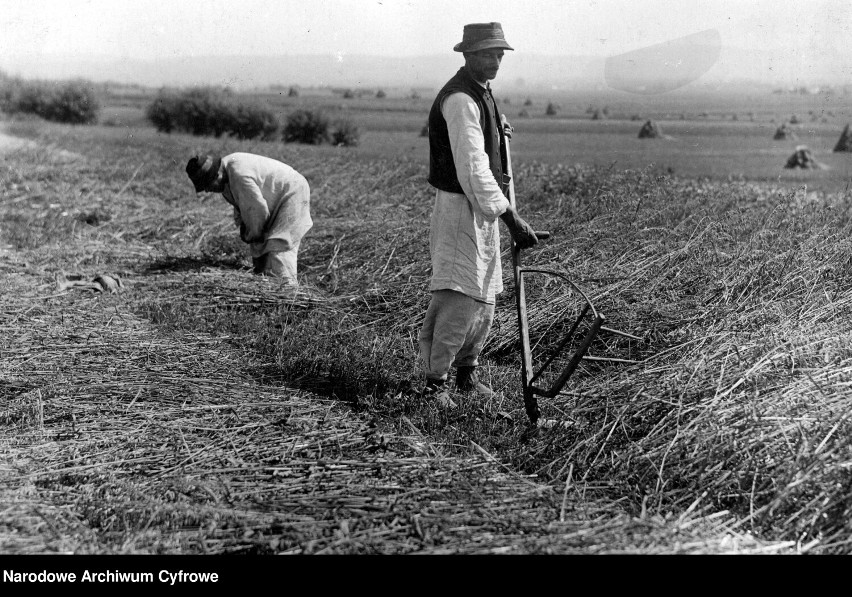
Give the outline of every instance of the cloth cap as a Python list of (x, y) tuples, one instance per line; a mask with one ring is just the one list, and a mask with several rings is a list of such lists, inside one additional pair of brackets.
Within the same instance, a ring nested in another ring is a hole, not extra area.
[(506, 41), (500, 22), (491, 22), (489, 23), (477, 23), (465, 25), (463, 31), (463, 41), (453, 47), (455, 52), (473, 52), (486, 49), (499, 48), (510, 50), (515, 50)]
[(217, 177), (221, 163), (221, 158), (214, 155), (203, 155), (199, 154), (190, 159), (187, 164), (186, 169), (187, 174), (194, 185), (196, 193), (204, 191), (208, 185), (214, 181)]

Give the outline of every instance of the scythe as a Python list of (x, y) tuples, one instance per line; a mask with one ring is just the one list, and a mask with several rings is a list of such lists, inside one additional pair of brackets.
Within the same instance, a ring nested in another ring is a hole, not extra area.
[[(583, 359), (592, 359), (585, 354), (598, 334), (602, 331), (637, 340), (642, 338), (603, 326), (605, 318), (595, 307), (587, 295), (565, 274), (549, 270), (522, 267), (521, 250), (513, 240), (511, 246), (519, 337), (522, 351), (521, 378), (525, 410), (532, 425), (538, 425), (541, 414), (538, 404), (537, 396), (553, 398), (561, 391)], [(534, 369), (530, 344), (524, 278), (524, 274), (537, 274), (553, 276), (562, 280), (573, 288), (585, 303), (579, 315), (544, 363), (537, 371)], [(536, 385), (545, 371), (570, 343), (587, 317), (591, 320), (577, 348), (569, 358), (567, 365), (554, 382), (547, 388)], [(504, 145), (506, 154), (508, 198), (511, 205), (516, 208), (515, 192), (508, 136)], [(550, 232), (536, 232), (537, 239), (544, 240), (550, 238)], [(507, 125), (505, 115), (501, 115), (503, 126)]]

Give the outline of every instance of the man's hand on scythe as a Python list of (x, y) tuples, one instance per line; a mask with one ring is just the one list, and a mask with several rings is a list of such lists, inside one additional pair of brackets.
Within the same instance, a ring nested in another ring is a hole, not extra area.
[(511, 140), (514, 129), (506, 118), (505, 115), (501, 114), (501, 122), (503, 127), (503, 131), (505, 136), (508, 140)]
[[(517, 247), (520, 249), (530, 248), (536, 245), (539, 240), (545, 240), (551, 237), (550, 232), (546, 231), (536, 231), (524, 220), (519, 215), (515, 207), (514, 192), (513, 184), (509, 188), (510, 198), (510, 206), (505, 213), (500, 216), (507, 226)], [(505, 114), (501, 114), (501, 122), (504, 134), (507, 140), (511, 140), (514, 129), (507, 119)], [(510, 181), (511, 179), (511, 162), (510, 151), (507, 142), (506, 146), (508, 173)]]
[[(519, 249), (524, 249), (534, 247), (538, 242), (538, 233), (524, 220), (520, 217), (514, 206), (510, 206), (500, 217), (508, 227), (513, 240)], [(548, 237), (550, 233), (546, 233)]]

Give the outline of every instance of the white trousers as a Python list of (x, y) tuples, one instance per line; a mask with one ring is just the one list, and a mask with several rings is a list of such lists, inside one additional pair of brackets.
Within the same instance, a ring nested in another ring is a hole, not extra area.
[(260, 275), (280, 278), (289, 284), (294, 285), (298, 285), (297, 278), (297, 254), (300, 243), (296, 243), (295, 247), (286, 251), (272, 251), (264, 254), (257, 258), (253, 258), (254, 273)]
[(478, 366), (478, 358), (490, 331), (494, 319), (495, 305), (482, 302), (456, 291), (450, 290), (438, 290), (433, 292), (419, 337), (420, 353), (425, 371), (427, 381), (446, 381), (451, 366)]

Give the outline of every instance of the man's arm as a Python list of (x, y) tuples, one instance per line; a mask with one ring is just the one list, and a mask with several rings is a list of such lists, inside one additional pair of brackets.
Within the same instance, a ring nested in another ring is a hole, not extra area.
[(251, 177), (244, 176), (229, 170), (228, 177), (228, 183), (235, 202), (235, 216), (239, 217), (240, 232), (242, 240), (247, 243), (261, 242), (264, 238), (265, 228), (269, 215), (269, 209), (258, 185)]
[(485, 151), (483, 132), (479, 123), (479, 107), (466, 93), (458, 92), (449, 95), (443, 102), (442, 113), (447, 123), (450, 144), (457, 176), (465, 195), (474, 200), (484, 214), (490, 218), (499, 217), (509, 206), (509, 202), (503, 194), (490, 169), (489, 158)]
[(245, 240), (247, 232), (247, 228), (243, 221), (238, 207), (233, 205), (233, 217), (235, 225), (239, 229), (240, 233), (240, 238), (245, 242), (249, 242)]
[(490, 169), (490, 163), (484, 147), (484, 135), (479, 122), (480, 111), (475, 102), (465, 93), (458, 92), (448, 95), (442, 106), (442, 113), (447, 123), (451, 150), (453, 154), (457, 177), (466, 195), (473, 198), (486, 216), (493, 217), (499, 216), (507, 226), (513, 239), (520, 248), (529, 248), (538, 242), (533, 230), (509, 203)]

